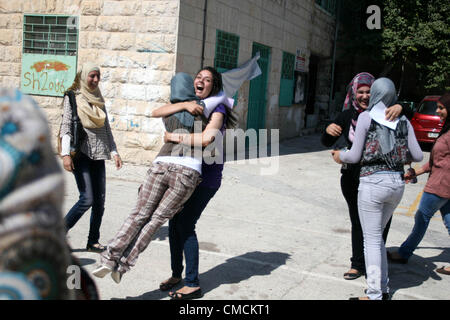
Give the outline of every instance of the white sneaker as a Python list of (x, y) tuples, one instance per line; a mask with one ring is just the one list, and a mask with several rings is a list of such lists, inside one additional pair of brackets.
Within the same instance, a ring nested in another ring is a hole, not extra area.
[(121, 281), (122, 275), (123, 274), (116, 270), (115, 270), (111, 272), (111, 277), (118, 285)]
[(109, 273), (112, 272), (112, 269), (109, 267), (105, 265), (101, 265), (91, 273), (97, 277), (102, 278)]

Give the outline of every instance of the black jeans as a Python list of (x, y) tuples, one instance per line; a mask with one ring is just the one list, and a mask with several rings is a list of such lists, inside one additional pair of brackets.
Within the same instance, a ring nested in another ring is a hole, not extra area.
[(199, 261), (199, 247), (195, 229), (196, 223), (205, 208), (218, 189), (203, 187), (197, 187), (189, 199), (185, 204), (183, 209), (172, 218), (169, 222), (169, 239), (171, 258), (172, 277), (181, 278), (183, 267), (183, 250), (186, 262), (186, 270), (185, 285), (189, 287), (199, 287), (198, 273)]
[[(363, 234), (358, 212), (358, 205), (357, 205), (359, 181), (359, 167), (348, 166), (350, 169), (342, 170), (341, 183), (341, 189), (348, 206), (351, 223), (351, 235), (352, 247), (351, 268), (365, 273), (364, 245), (363, 238)], [(392, 218), (390, 218), (383, 233), (383, 241), (386, 243), (389, 230)]]
[(71, 229), (89, 208), (92, 208), (91, 212), (90, 225), (88, 239), (88, 244), (94, 244), (99, 241), (100, 233), (100, 227), (104, 210), (106, 183), (105, 172), (105, 164), (104, 160), (92, 160), (80, 152), (79, 156), (73, 161), (74, 167), (73, 173), (75, 177), (78, 189), (80, 194), (77, 203), (72, 207), (64, 218), (67, 231)]

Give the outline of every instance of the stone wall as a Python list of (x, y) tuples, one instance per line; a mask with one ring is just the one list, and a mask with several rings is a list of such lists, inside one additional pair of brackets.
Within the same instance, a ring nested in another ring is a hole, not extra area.
[[(160, 119), (149, 118), (150, 111), (169, 101), (170, 80), (175, 72), (186, 72), (193, 75), (201, 68), (204, 20), (204, 0), (122, 0), (118, 1), (102, 0), (0, 0), (0, 85), (20, 87), (23, 15), (32, 13), (73, 15), (80, 16), (78, 56), (78, 66), (89, 60), (98, 63), (102, 71), (100, 87), (105, 98), (113, 133), (121, 155), (125, 161), (142, 164), (151, 162), (162, 144), (163, 125)], [(203, 65), (214, 65), (217, 29), (236, 34), (240, 37), (239, 65), (251, 58), (253, 42), (271, 47), (271, 57), (267, 96), (266, 127), (270, 129), (280, 129), (280, 139), (298, 136), (304, 126), (304, 105), (278, 106), (283, 51), (295, 54), (297, 49), (301, 49), (307, 54), (306, 69), (308, 71), (308, 58), (312, 53), (324, 59), (320, 61), (316, 98), (316, 113), (327, 108), (327, 96), (330, 84), (331, 57), (334, 32), (334, 18), (317, 6), (314, 0), (208, 0), (205, 45)], [(61, 117), (61, 98), (34, 96), (46, 113), (55, 134)], [(249, 85), (247, 81), (239, 91), (236, 110), (240, 127), (246, 129), (248, 107)]]
[[(151, 110), (168, 102), (170, 90), (170, 80), (175, 71), (179, 0), (145, 1), (71, 0), (0, 0), (0, 67), (1, 85), (20, 87), (20, 79), (22, 43), (23, 14), (58, 14), (75, 15), (80, 17), (79, 31), (78, 62), (79, 68), (85, 61), (94, 61), (100, 66), (102, 74), (100, 88), (105, 98), (111, 126), (120, 154), (125, 161), (142, 164), (151, 162), (161, 145), (163, 128), (161, 119), (153, 119), (149, 117)], [(45, 111), (55, 135), (61, 114), (61, 98), (38, 96), (33, 96)]]

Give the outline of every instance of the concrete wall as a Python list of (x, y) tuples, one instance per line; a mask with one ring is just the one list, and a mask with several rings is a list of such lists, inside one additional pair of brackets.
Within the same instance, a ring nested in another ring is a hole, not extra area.
[[(321, 108), (326, 109), (328, 105), (328, 93), (330, 85), (331, 71), (331, 59), (334, 31), (335, 19), (315, 4), (315, 0), (209, 0), (207, 7), (207, 21), (204, 65), (214, 65), (217, 29), (235, 34), (240, 37), (239, 60), (239, 65), (251, 58), (253, 41), (272, 47), (271, 66), (268, 87), (267, 99), (266, 128), (271, 129), (280, 129), (280, 138), (282, 139), (300, 135), (305, 126), (304, 119), (304, 105), (294, 105), (290, 107), (282, 107), (278, 106), (283, 51), (295, 54), (298, 48), (304, 50), (308, 58), (312, 53), (322, 58), (320, 64), (317, 87), (316, 108), (315, 112), (319, 114)], [(177, 65), (177, 70), (193, 74), (198, 71), (202, 63), (201, 59), (205, 0), (180, 0), (180, 20), (178, 40)], [(249, 83), (245, 83), (239, 92), (238, 99), (238, 104), (235, 110), (238, 114), (241, 127), (245, 129), (247, 119), (249, 88)], [(308, 69), (308, 60), (305, 65)]]

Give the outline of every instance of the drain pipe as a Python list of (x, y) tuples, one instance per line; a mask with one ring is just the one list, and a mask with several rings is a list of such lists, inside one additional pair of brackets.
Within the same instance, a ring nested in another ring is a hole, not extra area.
[(204, 12), (203, 31), (202, 47), (201, 64), (201, 69), (204, 67), (205, 53), (206, 35), (207, 13), (207, 4), (208, 0), (205, 0), (204, 3)]
[(337, 6), (336, 11), (336, 24), (334, 42), (333, 54), (332, 63), (332, 75), (330, 89), (329, 97), (328, 116), (329, 118), (331, 115), (331, 104), (334, 87), (335, 70), (336, 52), (337, 43), (338, 33), (340, 19), (340, 3), (341, 2), (337, 1), (336, 6)]

